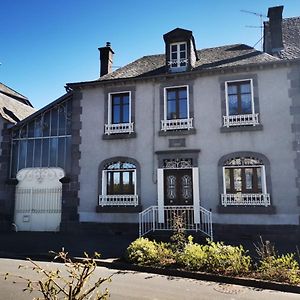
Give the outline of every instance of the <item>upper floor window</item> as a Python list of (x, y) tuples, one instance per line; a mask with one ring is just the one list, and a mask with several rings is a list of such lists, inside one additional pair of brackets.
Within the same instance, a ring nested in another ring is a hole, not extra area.
[(183, 42), (179, 43), (174, 43), (170, 44), (170, 56), (171, 60), (170, 60), (169, 64), (171, 68), (184, 68), (186, 67), (188, 62), (187, 55), (187, 44), (186, 42)]
[(102, 193), (99, 197), (99, 205), (104, 206), (110, 206), (114, 205), (119, 206), (128, 206), (132, 205), (136, 206), (138, 204), (138, 200), (136, 184), (136, 168), (135, 164), (129, 162), (123, 161), (119, 161), (108, 164), (103, 171), (102, 180)]
[(226, 161), (223, 166), (223, 186), (222, 203), (224, 206), (231, 205), (243, 205), (247, 206), (252, 205), (262, 205), (266, 206), (270, 205), (270, 197), (267, 192), (266, 183), (265, 167), (263, 163), (260, 159), (253, 157), (236, 157)]
[(241, 126), (250, 125), (254, 126), (259, 124), (258, 117), (258, 113), (255, 113), (254, 105), (253, 84), (252, 79), (246, 79), (248, 80), (230, 81), (225, 82), (226, 104), (226, 114), (223, 118), (224, 125), (225, 127), (234, 126)]
[(181, 86), (175, 87), (165, 88), (164, 93), (164, 120), (162, 120), (162, 130), (166, 131), (167, 130), (186, 129), (190, 129), (193, 127), (192, 122), (192, 118), (189, 117), (189, 93), (188, 86)]
[(105, 134), (110, 135), (110, 134), (127, 133), (133, 133), (133, 122), (131, 122), (131, 92), (130, 92), (114, 93), (110, 93), (108, 101), (108, 124), (105, 124)]

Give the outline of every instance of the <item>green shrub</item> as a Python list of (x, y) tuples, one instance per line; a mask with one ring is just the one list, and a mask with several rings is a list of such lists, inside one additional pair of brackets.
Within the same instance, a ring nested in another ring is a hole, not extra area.
[(300, 275), (299, 266), (298, 262), (294, 259), (294, 254), (289, 253), (289, 254), (278, 256), (277, 255), (273, 256), (268, 256), (262, 259), (258, 268), (259, 276), (263, 279), (278, 281), (283, 282), (288, 282), (294, 284), (300, 284)]
[(127, 259), (131, 262), (138, 265), (142, 265), (165, 266), (169, 266), (175, 262), (174, 255), (172, 251), (167, 243), (158, 243), (154, 241), (150, 241), (149, 239), (145, 238), (139, 238), (131, 243), (127, 249)]
[(204, 250), (207, 254), (207, 265), (206, 267), (209, 272), (226, 274), (227, 275), (240, 275), (248, 272), (251, 266), (251, 260), (250, 256), (246, 255), (246, 252), (241, 245), (237, 246), (224, 245), (223, 242), (218, 242), (216, 243), (209, 241), (207, 245), (204, 246)]
[(189, 237), (189, 242), (185, 247), (182, 253), (180, 253), (177, 257), (177, 262), (184, 267), (191, 270), (204, 270), (207, 263), (207, 253), (204, 251), (203, 246), (192, 242), (192, 237)]
[(140, 265), (154, 265), (158, 263), (159, 261), (158, 250), (157, 243), (146, 238), (139, 238), (137, 239), (131, 243), (127, 249), (127, 257), (129, 261), (135, 264)]

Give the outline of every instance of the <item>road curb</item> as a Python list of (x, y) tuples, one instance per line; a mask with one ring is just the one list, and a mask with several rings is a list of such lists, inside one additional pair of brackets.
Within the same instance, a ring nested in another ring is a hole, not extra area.
[(193, 279), (200, 280), (211, 281), (221, 283), (232, 284), (250, 287), (262, 289), (267, 289), (285, 292), (294, 293), (300, 294), (300, 286), (290, 285), (286, 283), (272, 282), (263, 280), (246, 278), (238, 277), (232, 277), (214, 274), (205, 273), (201, 272), (197, 272), (175, 269), (169, 269), (150, 267), (143, 266), (139, 266), (123, 262), (117, 261), (100, 260), (96, 260), (97, 265), (111, 269), (134, 271), (157, 274), (160, 275), (170, 276)]

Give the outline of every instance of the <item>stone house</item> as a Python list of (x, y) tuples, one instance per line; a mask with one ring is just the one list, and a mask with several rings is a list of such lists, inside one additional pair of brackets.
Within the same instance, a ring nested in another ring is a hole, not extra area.
[[(15, 125), (11, 130), (12, 144), (12, 154), (9, 181), (16, 186), (15, 199), (11, 199), (10, 216), (20, 230), (78, 230), (82, 228), (116, 231), (140, 230), (141, 235), (154, 230), (171, 230), (173, 216), (178, 213), (183, 216), (187, 229), (199, 231), (211, 236), (212, 230), (221, 237), (225, 230), (243, 233), (248, 231), (297, 229), (299, 225), (300, 207), (300, 42), (300, 17), (282, 19), (283, 6), (269, 8), (268, 14), (269, 20), (264, 23), (264, 52), (244, 44), (227, 45), (213, 48), (197, 50), (192, 31), (178, 28), (164, 34), (165, 54), (145, 56), (112, 72), (114, 50), (109, 43), (100, 49), (100, 79), (66, 84), (67, 93), (41, 110)], [(43, 201), (37, 200), (34, 208), (32, 199), (40, 199), (46, 195)], [(42, 204), (56, 202), (53, 208)], [(37, 197), (31, 196), (37, 188)]]

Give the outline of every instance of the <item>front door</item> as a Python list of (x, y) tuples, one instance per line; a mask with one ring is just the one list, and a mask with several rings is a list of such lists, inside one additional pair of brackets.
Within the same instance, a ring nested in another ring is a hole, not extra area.
[(193, 205), (193, 190), (192, 169), (164, 169), (164, 206), (175, 205)]

